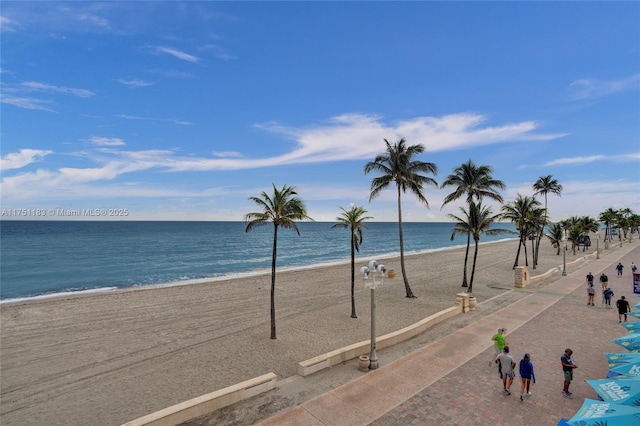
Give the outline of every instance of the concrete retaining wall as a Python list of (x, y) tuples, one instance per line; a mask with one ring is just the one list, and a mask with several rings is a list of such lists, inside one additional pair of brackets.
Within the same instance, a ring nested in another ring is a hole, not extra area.
[(276, 387), (277, 377), (273, 372), (257, 377), (220, 390), (186, 401), (126, 423), (121, 426), (173, 426), (219, 409), (275, 388)]

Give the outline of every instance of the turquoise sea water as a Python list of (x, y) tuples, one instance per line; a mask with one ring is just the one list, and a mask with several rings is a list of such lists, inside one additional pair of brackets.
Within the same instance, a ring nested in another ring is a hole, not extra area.
[[(133, 221), (110, 222), (82, 221), (0, 221), (0, 300), (40, 297), (74, 291), (99, 291), (136, 286), (196, 282), (217, 277), (222, 277), (270, 271), (273, 236), (273, 226), (269, 224), (246, 233), (244, 222), (155, 222)], [(349, 261), (349, 229), (331, 228), (334, 223), (327, 222), (299, 223), (300, 236), (293, 230), (279, 229), (277, 267), (283, 269), (344, 262)], [(461, 236), (450, 240), (453, 223), (416, 223), (403, 223), (406, 254), (443, 249), (466, 244), (466, 238)], [(399, 255), (398, 230), (397, 222), (370, 222), (363, 233), (363, 243), (357, 256), (358, 262), (364, 264), (370, 259)], [(482, 236), (481, 242), (495, 241), (514, 237), (510, 235)], [(514, 230), (513, 225), (504, 223), (498, 227)]]

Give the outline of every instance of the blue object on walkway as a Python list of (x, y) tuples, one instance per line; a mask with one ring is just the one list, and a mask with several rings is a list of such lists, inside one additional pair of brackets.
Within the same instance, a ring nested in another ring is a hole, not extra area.
[(585, 399), (582, 406), (578, 411), (567, 423), (570, 426), (600, 426), (604, 425), (611, 426), (637, 426), (640, 422), (640, 408), (624, 405), (615, 404), (610, 402), (589, 399)]

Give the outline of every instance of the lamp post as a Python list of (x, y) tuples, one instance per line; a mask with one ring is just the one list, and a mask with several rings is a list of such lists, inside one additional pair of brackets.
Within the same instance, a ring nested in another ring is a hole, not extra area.
[(371, 345), (369, 359), (369, 369), (373, 370), (378, 368), (378, 360), (376, 350), (376, 333), (375, 329), (376, 321), (376, 315), (375, 288), (382, 285), (386, 273), (386, 269), (384, 265), (380, 265), (374, 259), (365, 266), (360, 269), (361, 274), (365, 284), (365, 288), (371, 288)]
[(563, 267), (562, 276), (566, 276), (567, 275), (566, 268), (566, 261), (567, 241), (567, 233), (565, 229), (563, 232), (562, 242), (563, 241), (564, 242), (563, 259)]
[(596, 231), (595, 235), (596, 237), (596, 259), (600, 259), (599, 248), (599, 236), (600, 236), (599, 232)]

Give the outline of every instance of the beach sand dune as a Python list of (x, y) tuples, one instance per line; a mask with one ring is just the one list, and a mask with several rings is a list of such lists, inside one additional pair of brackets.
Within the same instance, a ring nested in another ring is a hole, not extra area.
[[(2, 425), (116, 425), (206, 393), (273, 371), (280, 380), (296, 375), (297, 362), (370, 338), (370, 299), (361, 279), (356, 282), (357, 319), (350, 318), (350, 267), (348, 263), (335, 266), (278, 272), (276, 289), (277, 339), (271, 340), (269, 310), (270, 274), (209, 283), (147, 289), (137, 289), (1, 306), (1, 421)], [(406, 299), (398, 258), (377, 260), (399, 273), (377, 290), (377, 334), (381, 335), (403, 328), (454, 304), (456, 293), (461, 291), (464, 248), (407, 256), (406, 269), (416, 299)], [(517, 240), (480, 245), (473, 295), (481, 302), (513, 289), (514, 273), (512, 268), (517, 248)], [(541, 258), (536, 275), (562, 264), (562, 259), (546, 240), (541, 247)], [(567, 253), (567, 263), (592, 252)], [(369, 259), (360, 259), (356, 266), (365, 265)], [(520, 265), (525, 265), (521, 254)]]

